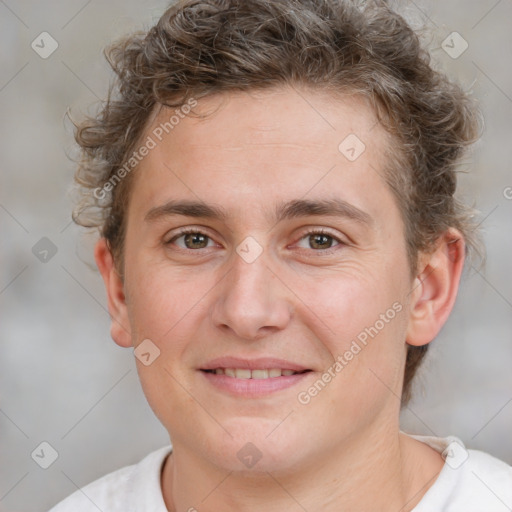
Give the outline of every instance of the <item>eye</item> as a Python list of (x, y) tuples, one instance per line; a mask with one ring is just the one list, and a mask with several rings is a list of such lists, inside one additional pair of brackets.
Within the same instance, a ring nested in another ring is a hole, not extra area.
[(312, 230), (304, 235), (301, 239), (298, 245), (299, 247), (309, 249), (313, 249), (317, 251), (326, 250), (330, 249), (338, 245), (342, 245), (342, 242), (332, 235), (327, 232), (323, 230)]
[[(188, 228), (180, 231), (164, 244), (169, 245), (174, 244), (181, 249), (186, 250), (194, 250), (205, 249), (209, 247), (215, 246), (214, 241), (206, 234), (194, 228)], [(309, 231), (303, 235), (297, 245), (302, 248), (307, 249), (312, 249), (317, 252), (326, 251), (344, 243), (338, 239), (338, 238), (322, 229), (318, 229)]]
[(191, 250), (204, 249), (212, 246), (208, 243), (214, 244), (210, 237), (203, 233), (197, 230), (191, 229), (186, 229), (188, 230), (183, 230), (169, 240), (165, 245), (176, 244), (180, 249)]

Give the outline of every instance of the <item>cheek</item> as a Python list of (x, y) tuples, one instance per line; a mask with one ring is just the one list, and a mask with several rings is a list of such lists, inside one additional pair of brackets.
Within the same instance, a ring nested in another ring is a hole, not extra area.
[(302, 389), (303, 394), (299, 398), (300, 410), (322, 429), (328, 424), (334, 436), (349, 435), (356, 429), (363, 429), (382, 414), (399, 409), (401, 386), (404, 368), (405, 344), (402, 340), (405, 331), (404, 310), (397, 301), (383, 309), (384, 321), (373, 313), (369, 314), (362, 308), (347, 307), (346, 311), (350, 311), (354, 315), (347, 322), (338, 324), (339, 332), (328, 340), (328, 348), (332, 356), (332, 362), (319, 377), (325, 384), (314, 382), (310, 388)]
[[(321, 321), (317, 320), (317, 325), (322, 328), (321, 342), (329, 354), (331, 361), (325, 369), (329, 383), (323, 400), (332, 400), (333, 409), (337, 410), (337, 414), (346, 413), (350, 410), (357, 416), (363, 408), (379, 407), (385, 397), (393, 399), (392, 389), (398, 394), (402, 377), (405, 349), (405, 333), (407, 325), (406, 283), (391, 272), (380, 272), (374, 275), (367, 271), (342, 275), (338, 273), (324, 282), (302, 280), (300, 286), (304, 286), (300, 293), (304, 294)], [(313, 318), (313, 314), (305, 309), (305, 317)]]
[(155, 414), (164, 425), (174, 425), (176, 411), (186, 411), (189, 416), (196, 419), (186, 424), (190, 434), (193, 429), (192, 425), (209, 421), (204, 412), (191, 397), (190, 366), (187, 352), (198, 344), (198, 318), (206, 316), (206, 307), (205, 295), (215, 283), (214, 279), (194, 277), (177, 269), (155, 263), (134, 263), (133, 268), (145, 269), (145, 271), (131, 274), (131, 286), (134, 291), (130, 305), (131, 326), (138, 343), (148, 339), (156, 345), (159, 355), (148, 367), (137, 361), (138, 374), (148, 402)]
[[(380, 268), (368, 269), (354, 264), (333, 272), (328, 276), (304, 276), (293, 283), (294, 289), (298, 295), (310, 309), (309, 317), (316, 316), (319, 324), (323, 324), (333, 349), (339, 352), (347, 349), (347, 343), (359, 336), (364, 340), (365, 329), (377, 324), (378, 331), (384, 330), (382, 323), (385, 322), (386, 330), (389, 330), (388, 325), (394, 322), (398, 308), (403, 310), (403, 306), (392, 306), (396, 303), (402, 304), (405, 288), (400, 284), (400, 280), (390, 272)], [(307, 317), (307, 309), (303, 310)]]
[(129, 305), (132, 328), (137, 334), (137, 339), (148, 338), (154, 340), (157, 344), (162, 343), (172, 335), (184, 330), (191, 318), (195, 317), (204, 305), (204, 300), (208, 292), (215, 284), (215, 276), (213, 272), (203, 272), (199, 275), (192, 269), (173, 268), (169, 263), (165, 261), (133, 261), (131, 267), (133, 271), (130, 276), (130, 288), (134, 291), (130, 295), (132, 299)]

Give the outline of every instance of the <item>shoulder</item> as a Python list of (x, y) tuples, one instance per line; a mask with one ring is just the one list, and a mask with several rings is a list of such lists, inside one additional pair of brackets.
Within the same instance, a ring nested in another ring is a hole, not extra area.
[(461, 477), (467, 485), (468, 490), (467, 495), (476, 499), (479, 496), (485, 497), (489, 505), (494, 503), (497, 510), (505, 510), (509, 511), (512, 507), (512, 466), (486, 453), (476, 450), (467, 450), (468, 459), (466, 467), (462, 467)]
[(137, 464), (127, 466), (108, 474), (78, 490), (52, 508), (49, 512), (96, 512), (100, 510), (104, 512), (126, 512), (130, 510), (138, 510), (137, 503), (144, 503), (143, 509), (155, 511), (165, 510), (160, 484), (160, 474), (162, 465), (166, 457), (172, 450), (172, 446), (166, 446), (149, 454)]
[(430, 512), (434, 510), (442, 510), (446, 512), (503, 512), (510, 511), (512, 506), (512, 467), (506, 463), (488, 454), (477, 450), (467, 449), (459, 438), (452, 436), (442, 438), (419, 436), (412, 436), (436, 449), (445, 458), (445, 463), (437, 479), (414, 510), (414, 512)]

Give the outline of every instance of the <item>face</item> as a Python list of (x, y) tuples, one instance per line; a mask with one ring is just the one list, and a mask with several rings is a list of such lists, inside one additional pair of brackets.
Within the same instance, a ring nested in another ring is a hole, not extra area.
[(402, 219), (393, 195), (382, 177), (389, 140), (369, 107), (358, 97), (335, 98), (325, 93), (284, 89), (213, 96), (200, 100), (194, 111), (211, 114), (202, 119), (184, 115), (168, 134), (156, 129), (174, 113), (163, 109), (145, 133), (157, 142), (140, 163), (132, 184), (125, 244), (125, 277), (124, 288), (129, 336), (116, 340), (121, 344), (140, 346), (148, 364), (137, 361), (142, 387), (155, 413), (168, 430), (175, 447), (227, 469), (243, 469), (246, 454), (260, 459), (256, 468), (269, 471), (317, 461), (327, 453), (343, 449), (349, 441), (398, 423), (399, 399), (403, 373), (411, 284)]

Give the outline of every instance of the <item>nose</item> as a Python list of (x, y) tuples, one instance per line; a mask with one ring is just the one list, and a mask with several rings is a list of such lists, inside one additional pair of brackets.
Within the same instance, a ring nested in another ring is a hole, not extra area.
[(264, 252), (250, 264), (237, 254), (233, 254), (230, 271), (218, 285), (217, 294), (212, 311), (212, 320), (217, 327), (229, 331), (240, 339), (255, 340), (269, 334), (283, 329), (288, 325), (292, 315), (292, 306), (287, 288), (276, 275), (276, 271), (270, 269)]

